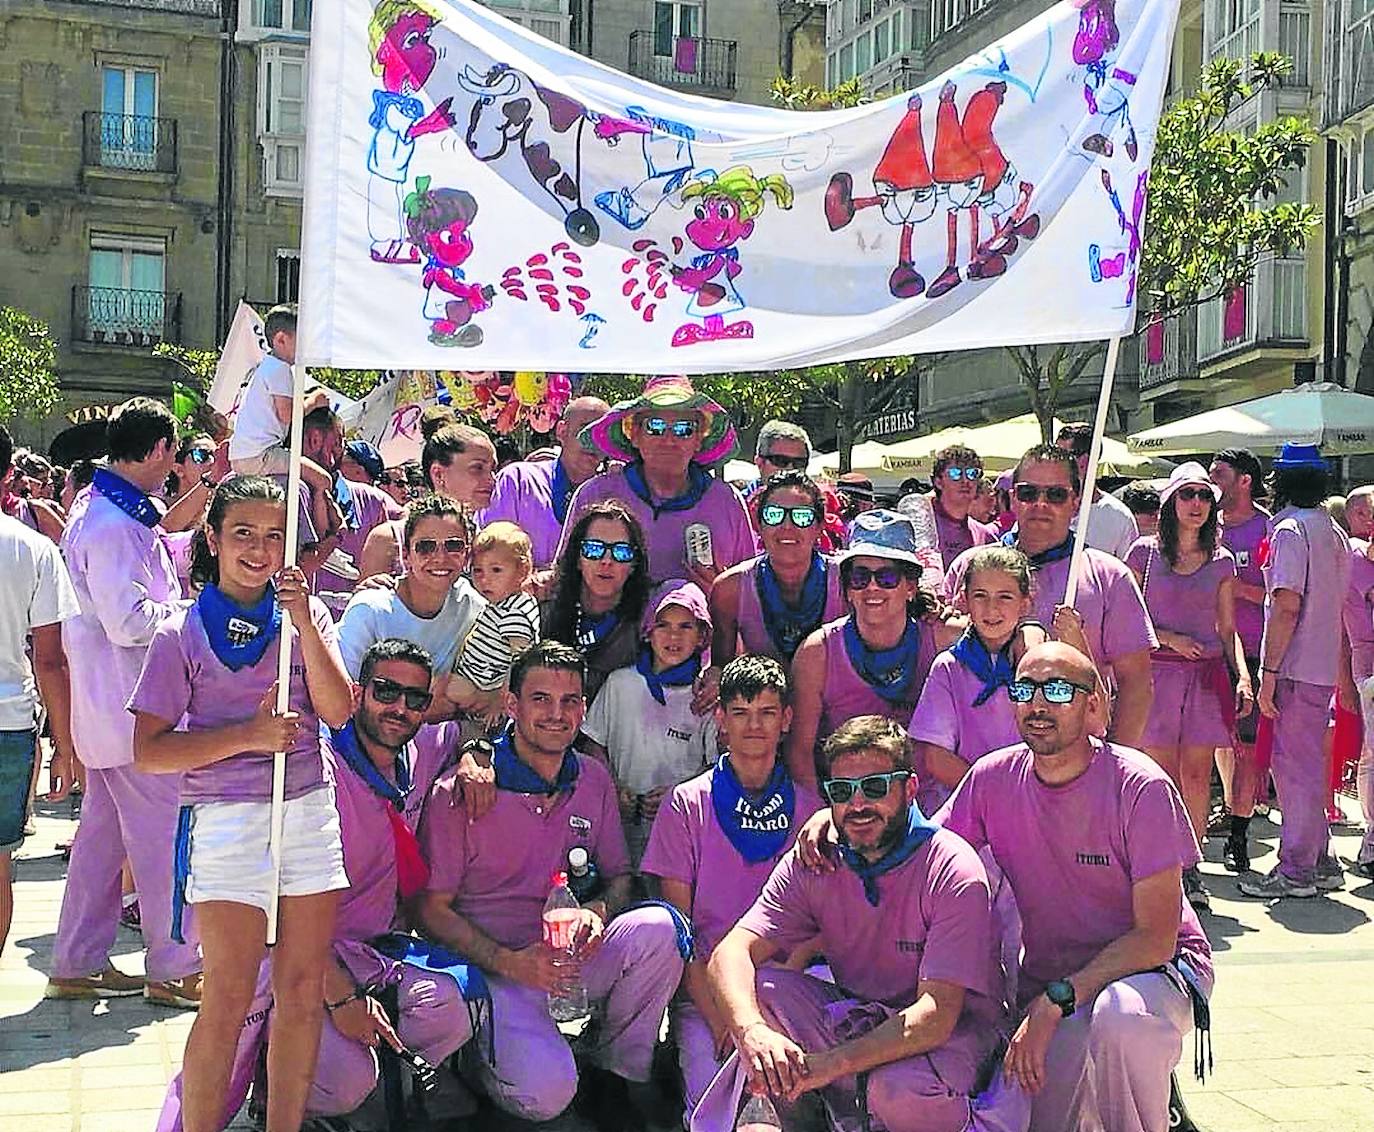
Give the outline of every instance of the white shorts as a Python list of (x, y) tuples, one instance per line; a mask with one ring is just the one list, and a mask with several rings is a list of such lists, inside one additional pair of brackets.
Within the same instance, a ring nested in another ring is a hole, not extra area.
[[(188, 905), (222, 900), (268, 910), (271, 902), (273, 873), (270, 849), (271, 804), (267, 802), (202, 802), (193, 805), (186, 898)], [(311, 895), (348, 888), (349, 884), (344, 867), (340, 823), (332, 787), (323, 787), (285, 803), (279, 894), (286, 897)]]

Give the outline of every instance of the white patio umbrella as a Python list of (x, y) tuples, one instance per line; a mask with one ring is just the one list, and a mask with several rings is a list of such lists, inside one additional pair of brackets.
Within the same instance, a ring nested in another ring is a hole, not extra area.
[(1234, 405), (1222, 407), (1131, 435), (1127, 443), (1132, 451), (1154, 455), (1211, 452), (1227, 447), (1243, 447), (1258, 451), (1275, 451), (1285, 443), (1316, 444), (1326, 456), (1374, 452), (1374, 398), (1330, 383), (1310, 383)]

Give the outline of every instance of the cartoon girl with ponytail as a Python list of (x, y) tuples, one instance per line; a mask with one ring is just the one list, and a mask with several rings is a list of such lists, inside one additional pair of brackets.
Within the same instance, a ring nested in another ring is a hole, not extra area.
[(782, 174), (771, 174), (759, 179), (748, 166), (733, 166), (718, 175), (708, 173), (686, 185), (681, 194), (684, 203), (696, 199), (694, 218), (686, 224), (685, 235), (703, 254), (694, 256), (688, 267), (673, 266), (671, 270), (675, 285), (692, 295), (686, 309), (689, 316), (702, 322), (686, 322), (675, 330), (670, 343), (675, 347), (716, 340), (754, 337), (753, 324), (745, 319), (727, 324), (726, 317), (747, 307), (734, 282), (741, 271), (737, 244), (750, 236), (769, 193), (780, 208), (790, 209), (795, 194)]

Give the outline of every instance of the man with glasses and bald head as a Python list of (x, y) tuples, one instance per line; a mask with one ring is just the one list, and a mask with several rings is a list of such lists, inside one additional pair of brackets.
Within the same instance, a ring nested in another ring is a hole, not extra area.
[[(1085, 549), (1073, 611), (1059, 612), (1065, 598), (1073, 545), (1071, 523), (1078, 510), (1080, 489), (1079, 468), (1070, 452), (1054, 446), (1036, 446), (1023, 455), (1014, 472), (1011, 498), (1016, 527), (1002, 540), (1026, 553), (1035, 571), (1032, 617), (1062, 636), (1081, 622), (1081, 632), (1094, 661), (1101, 666), (1116, 694), (1109, 727), (1112, 738), (1126, 744), (1138, 744), (1152, 704), (1151, 652), (1158, 644), (1142, 595), (1129, 568), (1116, 557), (1090, 547)], [(945, 574), (945, 599), (963, 608), (963, 576), (972, 550), (958, 556)]]
[(1005, 1070), (1033, 1099), (1031, 1132), (1100, 1127), (1116, 1132), (1161, 1132), (1169, 1126), (1170, 1078), (1196, 1005), (1203, 1015), (1213, 976), (1209, 943), (1182, 890), (1182, 872), (1201, 859), (1182, 799), (1164, 771), (1141, 751), (1095, 738), (1105, 707), (1093, 664), (1084, 654), (1058, 641), (1029, 649), (1008, 689), (1023, 742), (980, 758), (934, 820), (980, 850), (989, 849), (1012, 888), (1022, 921), (1024, 950), (1017, 1005), (1022, 1017), (1005, 1058)]

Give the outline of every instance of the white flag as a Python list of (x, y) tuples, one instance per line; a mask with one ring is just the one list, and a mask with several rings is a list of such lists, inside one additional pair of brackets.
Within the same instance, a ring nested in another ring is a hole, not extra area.
[(212, 408), (230, 418), (236, 413), (242, 393), (254, 369), (268, 352), (263, 329), (263, 320), (251, 306), (240, 301), (220, 355), (212, 385), (207, 400)]

